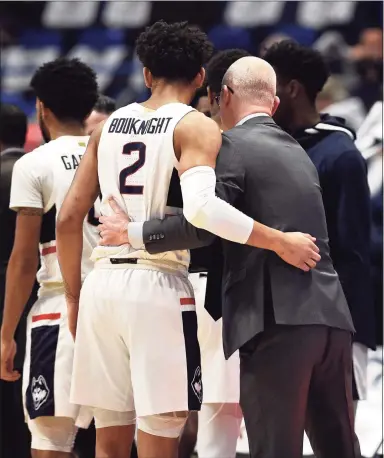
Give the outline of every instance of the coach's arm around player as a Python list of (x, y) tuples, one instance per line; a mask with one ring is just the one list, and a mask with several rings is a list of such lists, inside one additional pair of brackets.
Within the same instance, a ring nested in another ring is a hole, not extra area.
[(104, 122), (102, 122), (93, 132), (89, 141), (86, 152), (81, 161), (76, 174), (69, 191), (64, 201), (58, 216), (56, 227), (56, 238), (58, 258), (63, 279), (68, 310), (69, 329), (74, 338), (76, 334), (76, 330), (81, 283), (81, 260), (83, 244), (83, 222), (87, 214), (93, 205), (99, 193), (99, 186), (97, 168), (97, 148)]

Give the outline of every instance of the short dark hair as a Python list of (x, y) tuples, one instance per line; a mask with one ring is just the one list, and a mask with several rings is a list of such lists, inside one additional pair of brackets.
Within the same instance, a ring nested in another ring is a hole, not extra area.
[(0, 104), (0, 141), (4, 146), (23, 147), (26, 141), (27, 127), (27, 116), (21, 109), (14, 105), (8, 104)]
[(108, 115), (116, 111), (116, 104), (115, 100), (105, 95), (101, 94), (100, 94), (96, 103), (93, 109), (99, 113), (108, 114)]
[(189, 25), (187, 22), (178, 22), (169, 24), (163, 21), (158, 21), (141, 33), (136, 43), (138, 56), (144, 67), (147, 67), (155, 78), (163, 78), (170, 81), (180, 81), (191, 82), (213, 54), (213, 45), (208, 39), (207, 35), (196, 26)]
[(216, 93), (220, 93), (221, 89), (222, 81), (225, 74), (231, 65), (235, 62), (241, 58), (246, 57), (251, 54), (245, 50), (241, 49), (229, 49), (217, 52), (208, 63), (206, 67), (206, 80), (207, 84), (212, 92)]
[(320, 52), (311, 48), (303, 46), (292, 40), (283, 40), (283, 41), (273, 44), (266, 52), (263, 58), (274, 67), (278, 77), (288, 80), (296, 79), (303, 85), (310, 100), (314, 102), (316, 96), (322, 89), (330, 75), (328, 67)]
[(83, 123), (92, 110), (98, 98), (98, 86), (95, 72), (87, 65), (76, 58), (72, 59), (60, 58), (43, 65), (36, 71), (31, 81), (31, 85), (36, 95), (47, 108), (49, 108), (58, 119), (63, 122), (73, 121)]

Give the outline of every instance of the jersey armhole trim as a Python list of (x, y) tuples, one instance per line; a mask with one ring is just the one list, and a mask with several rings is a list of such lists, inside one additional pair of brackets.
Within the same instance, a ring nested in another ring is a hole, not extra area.
[(179, 159), (177, 158), (174, 146), (174, 134), (177, 126), (180, 122), (183, 119), (189, 114), (197, 110), (192, 107), (188, 107), (191, 108), (177, 121), (174, 127), (172, 135), (172, 145), (173, 155), (177, 165), (179, 163)]

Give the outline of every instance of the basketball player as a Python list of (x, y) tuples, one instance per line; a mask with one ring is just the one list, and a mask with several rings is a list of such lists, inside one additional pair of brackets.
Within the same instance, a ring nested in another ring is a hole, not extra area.
[[(94, 251), (95, 269), (87, 278), (80, 293), (81, 284), (80, 269), (82, 242), (82, 221), (100, 191), (103, 197), (101, 213), (111, 214), (108, 197), (114, 195), (121, 207), (137, 221), (162, 218), (173, 210), (166, 208), (169, 186), (174, 167), (178, 168), (180, 174), (198, 165), (214, 165), (221, 142), (220, 130), (215, 122), (188, 106), (197, 88), (202, 85), (205, 75), (203, 66), (211, 55), (212, 46), (203, 32), (185, 22), (170, 24), (160, 21), (145, 30), (137, 41), (137, 53), (144, 66), (144, 82), (152, 91), (151, 97), (142, 104), (134, 103), (118, 110), (92, 134), (87, 150), (60, 213), (57, 228), (59, 259), (66, 287), (67, 304), (71, 311), (70, 326), (76, 338), (71, 395), (72, 402), (93, 407), (97, 431), (97, 456), (125, 458), (135, 430), (135, 416), (138, 420), (138, 453), (141, 458), (172, 458), (177, 455), (178, 439), (190, 410), (199, 410), (202, 399), (200, 356), (193, 289), (188, 280), (189, 252), (185, 251), (166, 252), (156, 256), (130, 246), (99, 246)], [(249, 237), (249, 218), (221, 200), (217, 200), (212, 216), (219, 233), (224, 237), (274, 249), (284, 258), (302, 267), (309, 251), (312, 257), (319, 258), (312, 240), (301, 234), (287, 235), (253, 222)], [(277, 247), (286, 237), (295, 242), (283, 254)], [(75, 318), (79, 309), (77, 329)]]
[[(10, 382), (18, 380), (21, 375), (14, 370), (13, 362), (16, 351), (14, 333), (32, 289), (37, 268), (39, 250), (41, 267), (36, 277), (40, 285), (37, 301), (29, 313), (27, 324), (27, 345), (23, 373), (23, 398), (27, 421), (32, 437), (32, 458), (64, 458), (70, 456), (76, 434), (75, 421), (79, 412), (79, 407), (69, 403), (69, 395), (74, 345), (68, 326), (67, 310), (62, 279), (57, 259), (55, 229), (56, 215), (70, 186), (76, 170), (83, 155), (89, 138), (85, 135), (84, 124), (97, 99), (97, 88), (96, 76), (92, 69), (78, 60), (57, 59), (40, 67), (32, 78), (31, 85), (37, 97), (36, 104), (37, 116), (46, 144), (25, 155), (15, 164), (13, 172), (10, 205), (17, 213), (15, 240), (7, 273), (4, 317), (1, 332), (1, 378)], [(80, 277), (84, 278), (93, 265), (89, 258), (97, 239), (95, 211), (92, 207), (83, 226), (85, 240)]]

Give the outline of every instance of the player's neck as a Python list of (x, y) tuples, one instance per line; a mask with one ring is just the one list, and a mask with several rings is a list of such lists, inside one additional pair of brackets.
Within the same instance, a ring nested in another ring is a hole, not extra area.
[(292, 133), (312, 127), (320, 122), (320, 116), (315, 107), (307, 107), (307, 109), (299, 110), (293, 114), (290, 126), (288, 126), (289, 133)]
[(192, 98), (194, 93), (194, 89), (192, 87), (191, 89), (181, 86), (167, 84), (169, 85), (159, 85), (153, 88), (151, 96), (148, 100), (141, 104), (147, 108), (155, 110), (159, 108), (164, 105), (171, 103), (177, 103), (190, 104)]
[(60, 137), (67, 136), (86, 136), (86, 132), (84, 127), (80, 125), (70, 124), (72, 125), (63, 124), (59, 124), (49, 129), (50, 133), (50, 137), (52, 141)]
[(211, 116), (212, 120), (214, 120), (217, 124), (219, 126), (220, 130), (224, 130), (223, 129), (221, 121), (221, 118), (219, 113), (215, 114), (217, 115), (213, 115)]

